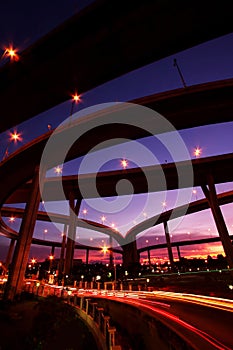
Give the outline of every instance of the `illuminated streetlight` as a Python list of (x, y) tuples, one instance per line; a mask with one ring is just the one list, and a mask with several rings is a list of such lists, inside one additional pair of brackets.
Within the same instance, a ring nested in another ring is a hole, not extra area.
[(121, 165), (123, 169), (126, 169), (128, 166), (128, 161), (126, 159), (122, 159), (121, 161)]
[(200, 147), (196, 147), (194, 151), (194, 155), (196, 158), (200, 157), (201, 153), (202, 153), (202, 149)]
[(19, 59), (19, 55), (17, 53), (18, 50), (13, 48), (13, 46), (9, 46), (11, 47), (6, 48), (2, 56), (2, 58), (5, 57), (9, 57), (11, 61), (18, 61)]
[(15, 143), (19, 142), (17, 141), (22, 141), (22, 137), (20, 136), (23, 134), (16, 132), (18, 131), (14, 130), (15, 131), (10, 133), (10, 137), (5, 151), (4, 154), (3, 159), (1, 160), (3, 160), (8, 157), (9, 153), (9, 146), (12, 141)]
[(102, 249), (102, 253), (103, 251), (104, 255), (108, 252), (108, 247), (107, 246), (103, 246)]
[(166, 209), (167, 205), (166, 201), (163, 201), (162, 203), (163, 211)]
[(81, 95), (78, 95), (76, 92), (73, 96), (72, 94), (72, 101), (70, 115), (70, 121), (71, 123), (71, 118), (72, 116), (75, 103), (79, 103), (81, 100)]
[(33, 265), (36, 263), (36, 259), (34, 258), (33, 259), (32, 257), (31, 262)]
[(54, 168), (54, 172), (58, 175), (61, 175), (62, 173), (62, 167), (58, 166)]
[(101, 218), (102, 223), (103, 225), (106, 220), (106, 217), (103, 215)]
[(11, 223), (15, 222), (15, 220), (16, 218), (12, 216), (9, 218), (9, 222)]

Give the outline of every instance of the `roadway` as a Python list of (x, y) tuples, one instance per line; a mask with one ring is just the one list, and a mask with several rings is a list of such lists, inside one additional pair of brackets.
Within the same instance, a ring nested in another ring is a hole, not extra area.
[[(198, 350), (202, 349), (209, 350), (229, 350), (233, 348), (232, 328), (233, 316), (233, 301), (228, 299), (218, 298), (200, 295), (156, 291), (152, 292), (124, 291), (86, 289), (70, 288), (69, 294), (87, 298), (98, 302), (98, 306), (107, 307), (112, 318), (111, 310), (114, 310), (110, 303), (122, 303), (133, 306), (142, 312), (151, 316), (166, 325), (183, 339), (194, 349)], [(54, 293), (59, 294), (62, 287), (49, 285), (45, 285), (46, 294), (49, 290), (54, 289)], [(140, 327), (140, 318), (138, 313), (138, 327)]]
[[(200, 338), (195, 345), (191, 344), (195, 349), (200, 339), (205, 341), (211, 349), (233, 349), (232, 327), (233, 317), (233, 304), (232, 300), (195, 295), (191, 295), (178, 293), (160, 292), (120, 292), (102, 291), (101, 298), (104, 298), (128, 303), (149, 313), (157, 318), (166, 320), (168, 323), (174, 322), (182, 328), (190, 331)], [(99, 294), (94, 290), (95, 298), (100, 298)], [(89, 299), (92, 292), (86, 292)], [(198, 350), (203, 349), (207, 350), (207, 347), (199, 347)]]

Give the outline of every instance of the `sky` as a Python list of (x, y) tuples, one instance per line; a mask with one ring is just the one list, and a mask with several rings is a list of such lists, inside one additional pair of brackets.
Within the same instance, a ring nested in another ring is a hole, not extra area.
[[(136, 70), (87, 92), (81, 96), (81, 102), (75, 106), (74, 113), (81, 113), (88, 107), (102, 103), (115, 102), (124, 102), (138, 97), (182, 87), (182, 83), (177, 70), (173, 65), (174, 58), (176, 58), (184, 77), (187, 86), (222, 79), (233, 78), (233, 33), (176, 54)], [(7, 46), (11, 44), (19, 49), (19, 53), (45, 34), (93, 1), (82, 0), (46, 1), (45, 0), (35, 3), (26, 0), (19, 2), (15, 0), (0, 5), (0, 51), (0, 57)], [(169, 193), (149, 194), (150, 200), (154, 205), (145, 206), (148, 195), (135, 195), (130, 205), (121, 213), (106, 215), (98, 201), (82, 204), (80, 217), (100, 222), (103, 214), (107, 217), (105, 223), (110, 226), (114, 223), (122, 234), (126, 233), (132, 226), (166, 209), (170, 209), (176, 204), (177, 190)], [(232, 152), (233, 144), (233, 122), (179, 131), (179, 134), (183, 141), (190, 157), (193, 158), (193, 151), (196, 146), (202, 147), (202, 157)], [(10, 153), (34, 138), (46, 132), (49, 124), (54, 128), (69, 116), (72, 101), (70, 100), (43, 113), (22, 124), (17, 126), (18, 132), (22, 133), (22, 141), (17, 144), (9, 143), (9, 132), (2, 133), (0, 140), (0, 154), (1, 160), (8, 145)], [(211, 237), (218, 235), (210, 210), (183, 217), (178, 223), (170, 222), (171, 239), (175, 241), (192, 238)], [(134, 144), (127, 146), (123, 145), (95, 154), (94, 158), (90, 158), (88, 171), (93, 172), (97, 171), (92, 160), (96, 157), (102, 160), (102, 170), (120, 169), (120, 160), (124, 158), (128, 160), (128, 167), (150, 165), (150, 160), (134, 152)], [(62, 226), (38, 222), (35, 228), (34, 237), (50, 239), (56, 241), (61, 239)], [(157, 159), (159, 163), (182, 160), (176, 159), (169, 154), (166, 149), (158, 148), (158, 143), (153, 144), (152, 140), (148, 138), (139, 142), (143, 149), (150, 150)], [(85, 230), (78, 229), (76, 238), (78, 242), (85, 243), (96, 246), (108, 245), (108, 240), (106, 236)], [(163, 227), (159, 225), (139, 235), (138, 243), (139, 247), (164, 241)], [(220, 243), (211, 246), (185, 247), (180, 250), (184, 256), (201, 256), (222, 253), (222, 249)], [(228, 227), (229, 233), (233, 234), (232, 203), (221, 207)], [(46, 210), (68, 214), (68, 206), (64, 203), (47, 203)], [(50, 250), (34, 246), (30, 255), (42, 259), (48, 256)], [(0, 237), (0, 259), (5, 259), (9, 242), (6, 238)], [(64, 166), (63, 175), (70, 174), (80, 166), (80, 159)], [(217, 185), (218, 192), (232, 190), (232, 182), (224, 185)], [(202, 190), (198, 187), (195, 194), (191, 194), (191, 200), (203, 198)], [(166, 258), (167, 254), (165, 250), (153, 252), (152, 256)], [(21, 220), (17, 219), (14, 223), (9, 224), (15, 229), (19, 229)], [(91, 252), (90, 256), (94, 261), (104, 257)], [(75, 256), (84, 259), (83, 251), (77, 251)], [(47, 176), (55, 176), (53, 169)], [(0, 65), (4, 65), (5, 61), (1, 59)], [(87, 214), (83, 214), (83, 209), (87, 209)], [(166, 201), (166, 208), (161, 204)]]

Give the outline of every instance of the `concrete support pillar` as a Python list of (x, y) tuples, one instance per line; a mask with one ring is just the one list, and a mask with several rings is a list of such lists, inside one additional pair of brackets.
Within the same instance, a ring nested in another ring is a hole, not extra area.
[(168, 223), (166, 221), (163, 223), (164, 227), (166, 240), (168, 253), (169, 260), (170, 262), (171, 270), (174, 271), (174, 266), (175, 268), (174, 264), (173, 255), (170, 239), (170, 236), (168, 227)]
[(180, 248), (181, 247), (177, 246), (177, 251), (179, 259), (179, 261), (181, 261), (181, 257)]
[(88, 265), (89, 261), (89, 249), (86, 249), (86, 265)]
[(64, 229), (62, 237), (62, 241), (60, 254), (59, 267), (59, 274), (62, 274), (64, 270), (64, 257), (65, 253), (66, 239), (67, 230), (67, 226), (65, 223), (64, 228)]
[(150, 253), (150, 249), (147, 250), (148, 260), (148, 264), (151, 265)]
[(51, 255), (54, 256), (55, 254), (55, 248), (54, 244), (51, 248)]
[(207, 180), (208, 189), (206, 185), (202, 186), (203, 193), (204, 193), (206, 197), (214, 218), (217, 229), (221, 240), (228, 264), (231, 269), (233, 268), (233, 249), (227, 227), (222, 213), (219, 205), (218, 202), (213, 176), (209, 174), (208, 173)]
[(109, 264), (111, 268), (113, 265), (113, 258), (112, 243), (112, 236), (110, 236), (109, 239), (109, 248), (110, 246), (109, 253)]
[(15, 245), (15, 239), (11, 239), (10, 245), (9, 246), (7, 255), (5, 263), (5, 267), (8, 268), (8, 267), (11, 262), (13, 252)]
[(41, 183), (44, 179), (45, 175), (45, 168), (40, 170), (38, 166), (35, 171), (31, 186), (31, 191), (29, 201), (27, 202), (19, 233), (19, 239), (18, 239), (14, 253), (11, 270), (9, 274), (7, 285), (5, 291), (5, 297), (8, 299), (13, 300), (16, 294), (20, 294), (23, 286), (24, 277), (29, 257), (30, 249), (39, 206), (41, 197), (40, 189)]
[(123, 267), (126, 269), (133, 267), (139, 264), (139, 256), (137, 251), (137, 247), (136, 240), (133, 240), (133, 241), (126, 244), (122, 246), (123, 252)]
[(77, 201), (75, 206), (75, 202), (74, 193), (70, 193), (69, 198), (70, 219), (69, 224), (68, 234), (66, 248), (66, 253), (64, 267), (64, 271), (65, 275), (70, 275), (72, 270), (73, 262), (74, 251), (76, 235), (76, 218), (79, 212), (79, 211), (81, 204), (81, 200)]

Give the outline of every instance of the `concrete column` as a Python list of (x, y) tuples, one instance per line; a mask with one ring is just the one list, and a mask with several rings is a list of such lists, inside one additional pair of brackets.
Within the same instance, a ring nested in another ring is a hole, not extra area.
[(213, 176), (210, 174), (208, 174), (207, 179), (208, 189), (206, 185), (202, 186), (203, 193), (204, 193), (206, 197), (214, 218), (217, 229), (221, 240), (228, 264), (231, 269), (233, 268), (233, 249), (226, 224), (218, 202)]
[(171, 269), (173, 272), (174, 270), (174, 266), (175, 268), (174, 264), (173, 255), (170, 239), (169, 231), (168, 227), (168, 223), (166, 221), (163, 223), (164, 227), (166, 240), (168, 253)]
[(54, 256), (55, 252), (55, 246), (53, 246), (55, 245), (51, 246), (51, 255)]
[(19, 233), (19, 239), (18, 239), (14, 253), (11, 270), (9, 274), (7, 285), (5, 291), (5, 298), (13, 300), (16, 294), (20, 294), (22, 289), (25, 273), (29, 257), (30, 249), (39, 206), (41, 198), (40, 187), (45, 176), (45, 168), (40, 170), (38, 166), (35, 170), (34, 176), (32, 180), (30, 198), (26, 205)]
[(15, 244), (15, 239), (11, 239), (11, 240), (8, 251), (5, 264), (5, 267), (8, 268), (8, 267), (11, 262), (11, 260)]
[(81, 200), (77, 201), (75, 206), (75, 202), (74, 193), (70, 193), (69, 199), (70, 219), (68, 233), (66, 248), (66, 253), (64, 267), (64, 271), (65, 275), (70, 275), (72, 270), (74, 251), (76, 235), (76, 218), (79, 212), (79, 211), (81, 204)]
[(110, 236), (109, 239), (109, 248), (110, 246), (109, 253), (109, 264), (111, 268), (113, 265), (113, 258), (112, 243), (112, 236)]
[(122, 247), (123, 251), (123, 267), (126, 269), (133, 267), (139, 263), (139, 256), (137, 251), (137, 247), (136, 240), (133, 241), (123, 245)]
[(179, 261), (181, 261), (181, 257), (180, 248), (181, 247), (177, 246), (177, 251), (179, 259)]
[(65, 253), (66, 239), (67, 230), (67, 226), (65, 223), (64, 227), (62, 239), (60, 255), (59, 266), (59, 274), (62, 274), (64, 269), (64, 257)]
[(86, 265), (88, 265), (89, 259), (89, 249), (86, 249)]
[(148, 264), (151, 265), (150, 253), (150, 249), (147, 250), (148, 260)]

